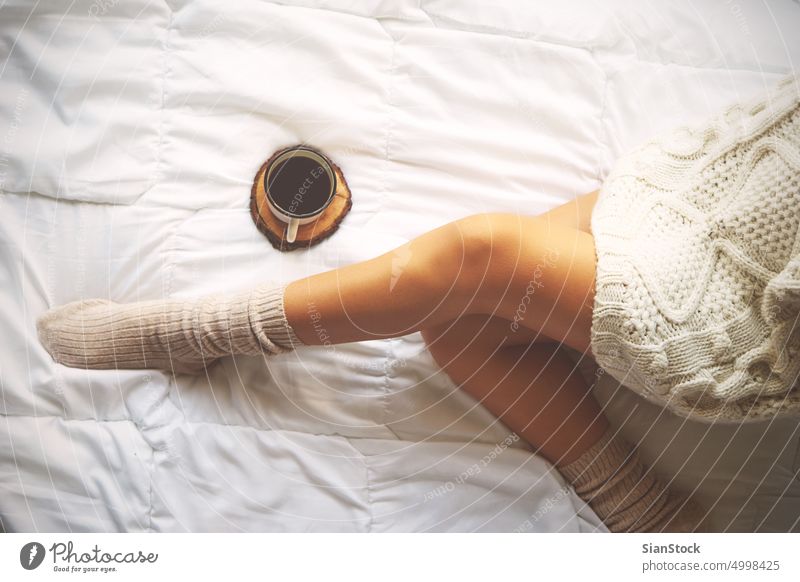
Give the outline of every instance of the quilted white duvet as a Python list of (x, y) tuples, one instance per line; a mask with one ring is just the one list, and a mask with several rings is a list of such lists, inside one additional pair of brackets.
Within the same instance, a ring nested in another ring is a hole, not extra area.
[[(269, 280), (289, 280), (375, 256), (449, 220), (485, 210), (540, 213), (599, 186), (618, 155), (663, 128), (697, 119), (768, 86), (800, 64), (800, 6), (797, 2), (520, 0), (300, 0), (294, 1), (128, 0), (8, 1), (0, 9), (0, 530), (15, 531), (604, 531), (602, 524), (553, 470), (437, 370), (418, 334), (394, 340), (305, 349), (270, 359), (226, 359), (198, 377), (149, 371), (85, 371), (55, 365), (36, 340), (34, 319), (50, 307), (90, 296), (127, 301), (231, 291)], [(676, 487), (697, 492), (721, 530), (791, 530), (800, 527), (798, 427), (788, 422), (732, 427), (692, 425), (646, 403), (583, 361), (579, 364), (612, 418)], [(303, 142), (319, 147), (341, 166), (353, 191), (354, 207), (335, 236), (311, 250), (280, 254), (257, 232), (248, 215), (249, 186), (257, 168), (274, 149)]]

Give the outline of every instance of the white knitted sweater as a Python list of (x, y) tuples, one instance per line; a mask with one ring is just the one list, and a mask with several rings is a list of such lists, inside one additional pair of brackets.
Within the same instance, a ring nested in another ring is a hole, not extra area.
[(732, 107), (700, 127), (682, 128), (648, 143), (619, 160), (600, 192), (591, 220), (597, 255), (596, 291), (591, 334), (592, 350), (599, 365), (624, 385), (682, 415), (704, 420), (754, 420), (787, 414), (800, 415), (800, 155), (800, 77), (789, 77), (761, 98)]

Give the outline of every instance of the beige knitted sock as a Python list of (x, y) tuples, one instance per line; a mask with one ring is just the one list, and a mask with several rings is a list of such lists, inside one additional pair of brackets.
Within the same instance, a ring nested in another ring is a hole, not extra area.
[(701, 523), (704, 513), (694, 501), (672, 493), (641, 461), (635, 448), (622, 437), (615, 436), (610, 428), (599, 441), (583, 453), (581, 457), (558, 469), (566, 479), (571, 482), (578, 496), (589, 504), (611, 532), (682, 532), (701, 531), (705, 528)]
[(196, 372), (220, 357), (235, 354), (257, 355), (263, 353), (273, 354), (287, 351), (301, 344), (285, 317), (283, 306), (284, 285), (265, 284), (240, 293), (211, 295), (194, 300), (159, 300), (123, 304), (97, 299), (73, 302), (49, 311), (37, 320), (37, 330), (42, 343), (54, 360), (68, 366), (94, 369), (149, 368)]

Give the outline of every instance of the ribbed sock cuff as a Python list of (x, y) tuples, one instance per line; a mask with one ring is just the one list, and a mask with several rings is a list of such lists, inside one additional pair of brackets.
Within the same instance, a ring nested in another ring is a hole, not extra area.
[(588, 449), (576, 460), (558, 469), (561, 473), (575, 488), (577, 492), (591, 492), (607, 481), (624, 467), (636, 454), (635, 448), (621, 436), (615, 436), (613, 431), (610, 427), (597, 442)]
[(610, 428), (602, 437), (576, 460), (559, 469), (566, 479), (570, 481), (579, 497), (588, 503), (610, 530), (618, 532), (643, 531), (692, 531), (699, 526), (702, 514), (682, 496), (675, 496), (641, 460), (635, 447), (621, 436), (615, 436)]
[(252, 291), (248, 304), (250, 324), (254, 334), (264, 349), (272, 353), (279, 353), (288, 351), (304, 344), (297, 336), (286, 318), (284, 306), (284, 296), (287, 283), (277, 285), (268, 284), (257, 287)]
[(257, 355), (261, 353), (261, 345), (251, 329), (249, 314), (249, 300), (252, 290), (234, 294), (215, 294), (203, 298), (193, 305), (191, 322), (184, 322), (184, 329), (192, 335), (196, 349), (202, 357), (213, 359), (231, 354)]

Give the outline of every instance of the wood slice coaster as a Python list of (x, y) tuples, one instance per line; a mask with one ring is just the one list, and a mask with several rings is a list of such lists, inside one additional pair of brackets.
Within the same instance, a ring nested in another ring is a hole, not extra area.
[(352, 205), (352, 198), (350, 189), (340, 168), (335, 163), (330, 162), (336, 174), (337, 182), (337, 189), (331, 202), (318, 219), (308, 224), (299, 226), (295, 240), (292, 244), (285, 240), (286, 231), (288, 225), (278, 219), (271, 213), (266, 198), (266, 193), (264, 187), (264, 174), (273, 160), (286, 150), (282, 149), (273, 154), (260, 168), (256, 174), (251, 190), (250, 203), (250, 214), (259, 231), (263, 233), (275, 249), (284, 252), (314, 246), (330, 236), (338, 229), (339, 225), (350, 210)]

